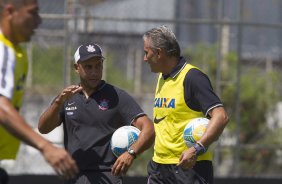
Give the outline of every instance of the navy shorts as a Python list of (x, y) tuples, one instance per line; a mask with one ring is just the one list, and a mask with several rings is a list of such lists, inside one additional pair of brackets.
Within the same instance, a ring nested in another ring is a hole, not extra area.
[(148, 164), (148, 179), (147, 184), (213, 184), (213, 169), (212, 162), (210, 161), (198, 161), (194, 167), (192, 169), (184, 170), (182, 168), (178, 167), (174, 164), (160, 164), (155, 162), (151, 160)]

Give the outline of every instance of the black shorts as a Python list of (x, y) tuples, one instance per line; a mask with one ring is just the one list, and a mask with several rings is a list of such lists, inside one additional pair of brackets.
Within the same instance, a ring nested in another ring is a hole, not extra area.
[(178, 167), (174, 164), (160, 164), (155, 162), (151, 160), (148, 164), (148, 180), (147, 184), (213, 184), (213, 169), (212, 162), (210, 161), (198, 161), (194, 167), (192, 169), (184, 170), (182, 168)]
[(8, 174), (4, 169), (0, 168), (0, 184), (7, 184), (9, 180), (9, 178)]
[(122, 177), (118, 176), (113, 176), (110, 171), (96, 172), (90, 171), (86, 171), (88, 172), (83, 172), (79, 174), (76, 178), (65, 182), (65, 184), (122, 184), (123, 182), (123, 181)]

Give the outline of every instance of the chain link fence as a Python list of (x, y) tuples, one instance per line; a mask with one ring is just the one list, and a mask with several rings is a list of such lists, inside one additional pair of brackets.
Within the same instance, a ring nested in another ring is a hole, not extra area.
[[(249, 176), (282, 177), (282, 139), (280, 139), (282, 123), (281, 83), (282, 51), (281, 47), (282, 39), (282, 1), (278, 0), (265, 1), (261, 0), (217, 0), (213, 1), (203, 0), (171, 0), (167, 1), (159, 0), (54, 0), (39, 0), (43, 22), (33, 39), (26, 47), (30, 62), (30, 71), (27, 82), (27, 91), (22, 113), (30, 124), (36, 130), (40, 114), (47, 108), (51, 101), (65, 86), (78, 83), (78, 78), (73, 71), (73, 55), (75, 50), (81, 43), (92, 42), (100, 44), (106, 56), (104, 64), (104, 79), (110, 83), (125, 89), (136, 98), (147, 114), (152, 118), (153, 96), (156, 80), (156, 74), (151, 73), (149, 67), (143, 61), (143, 47), (142, 34), (148, 29), (165, 24), (174, 30), (179, 40), (183, 56), (191, 58), (191, 63), (197, 66), (210, 76), (214, 89), (221, 98), (230, 116), (231, 120), (216, 146), (215, 153), (215, 176), (220, 177)], [(2, 163), (11, 174), (54, 174), (53, 170), (49, 167), (38, 152), (32, 148), (23, 144), (16, 161), (7, 161)], [(151, 156), (153, 150), (149, 150), (135, 162), (128, 175), (146, 175), (146, 164)], [(44, 135), (53, 142), (61, 147), (63, 138), (61, 126), (50, 134)]]

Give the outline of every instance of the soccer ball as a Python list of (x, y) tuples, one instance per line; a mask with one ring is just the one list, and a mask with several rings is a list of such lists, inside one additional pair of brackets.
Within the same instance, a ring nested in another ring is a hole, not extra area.
[(117, 157), (119, 156), (123, 153), (127, 151), (130, 146), (137, 140), (140, 133), (140, 130), (137, 128), (133, 126), (123, 126), (119, 128), (113, 133), (110, 144), (113, 154)]
[(184, 141), (187, 147), (189, 148), (193, 146), (203, 135), (205, 132), (209, 122), (209, 119), (205, 118), (195, 118), (188, 122), (189, 123), (185, 126), (183, 134)]

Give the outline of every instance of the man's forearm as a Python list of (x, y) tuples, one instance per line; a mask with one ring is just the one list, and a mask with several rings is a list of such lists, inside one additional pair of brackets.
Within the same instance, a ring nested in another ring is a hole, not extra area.
[(49, 107), (41, 116), (39, 120), (38, 128), (40, 132), (41, 133), (45, 134), (48, 133), (54, 129), (61, 124), (61, 119), (59, 113), (59, 111), (62, 105), (62, 103), (60, 103), (55, 100)]
[(22, 141), (23, 141), (33, 147), (40, 150), (44, 145), (48, 143), (45, 139), (35, 132), (25, 121), (20, 115), (17, 110), (13, 108), (11, 104), (8, 104), (11, 102), (5, 102), (2, 100), (0, 101), (5, 104), (5, 108), (0, 108), (0, 121), (2, 126), (10, 133)]
[(142, 130), (141, 131), (141, 132), (138, 139), (132, 146), (132, 147), (136, 153), (137, 154), (139, 154), (146, 150), (150, 148), (154, 142), (155, 135), (154, 128), (153, 124), (147, 116), (143, 116), (143, 117), (138, 118), (136, 123), (135, 124), (136, 127)]

